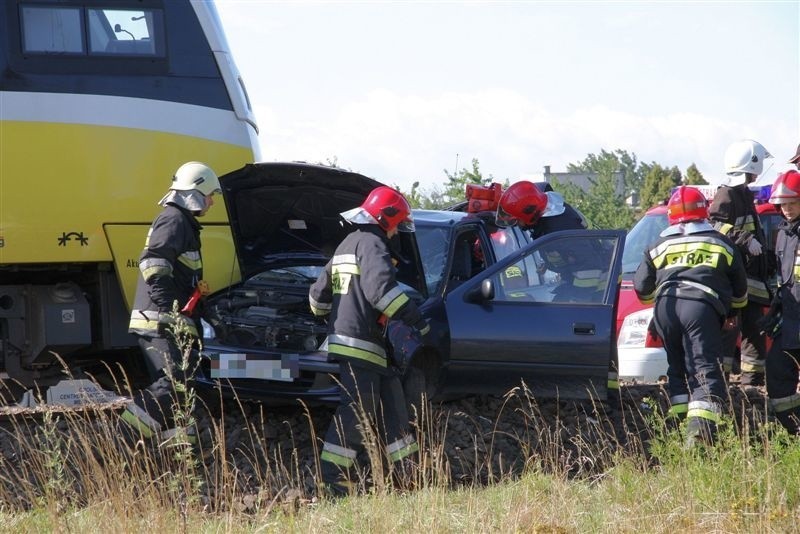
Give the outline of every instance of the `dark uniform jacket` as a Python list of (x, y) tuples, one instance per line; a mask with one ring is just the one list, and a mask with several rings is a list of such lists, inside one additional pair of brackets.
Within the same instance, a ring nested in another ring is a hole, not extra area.
[(557, 231), (580, 229), (586, 229), (584, 221), (578, 212), (568, 204), (564, 202), (564, 212), (558, 215), (541, 217), (531, 231), (531, 235), (535, 239), (547, 234)]
[[(140, 276), (129, 326), (129, 332), (142, 335), (157, 335), (170, 321), (169, 313), (173, 311), (173, 303), (177, 301), (179, 310), (186, 304), (202, 276), (202, 266), (200, 232), (201, 226), (193, 214), (182, 208), (168, 204), (156, 218), (148, 231), (144, 250), (140, 257), (139, 264)], [(195, 325), (187, 325), (191, 330)]]
[(729, 314), (731, 310), (745, 307), (747, 300), (747, 278), (738, 249), (731, 240), (713, 229), (710, 224), (702, 221), (670, 226), (661, 233), (660, 239), (647, 250), (634, 276), (634, 288), (641, 302), (648, 304), (663, 296), (706, 301), (723, 317)]
[[(766, 282), (774, 271), (768, 251), (768, 244), (755, 208), (753, 194), (745, 183), (733, 187), (722, 186), (717, 192), (709, 208), (709, 218), (714, 224), (715, 229), (727, 236), (737, 245), (745, 263), (745, 267), (748, 277), (748, 297), (750, 301), (767, 306), (771, 299)], [(748, 245), (752, 239), (757, 239), (762, 246), (762, 253), (758, 256), (751, 256), (748, 251)]]
[(778, 282), (783, 286), (780, 295), (782, 317), (781, 336), (782, 348), (791, 350), (800, 348), (800, 285), (796, 283), (800, 276), (800, 249), (798, 248), (800, 239), (800, 221), (783, 221), (780, 225), (776, 245), (776, 251), (779, 269), (778, 274)]
[(423, 320), (417, 307), (400, 288), (396, 280), (388, 242), (385, 233), (375, 225), (358, 225), (358, 229), (348, 235), (337, 248), (333, 256), (310, 289), (309, 300), (313, 314), (320, 316), (330, 314), (329, 321), (328, 352), (338, 359), (374, 366), (384, 370), (387, 366), (387, 356), (384, 338), (384, 327), (378, 322), (382, 315), (392, 319), (398, 319), (410, 326), (423, 329), (428, 325)]

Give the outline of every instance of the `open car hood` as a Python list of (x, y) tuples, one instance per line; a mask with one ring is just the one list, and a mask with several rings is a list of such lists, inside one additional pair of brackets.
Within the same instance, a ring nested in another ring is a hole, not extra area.
[(383, 184), (362, 175), (336, 168), (300, 163), (254, 163), (224, 175), (220, 179), (242, 276), (246, 278), (260, 271), (268, 264), (291, 258), (329, 258), (337, 245), (353, 228), (342, 224), (341, 212), (359, 206), (371, 190)]

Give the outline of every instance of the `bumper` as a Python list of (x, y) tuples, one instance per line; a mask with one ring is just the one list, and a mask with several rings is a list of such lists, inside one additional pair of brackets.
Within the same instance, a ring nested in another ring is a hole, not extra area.
[(339, 402), (339, 388), (334, 377), (339, 373), (339, 365), (329, 360), (326, 352), (302, 354), (259, 352), (237, 352), (231, 347), (207, 345), (203, 348), (200, 368), (193, 382), (199, 390), (215, 390), (225, 397), (262, 402), (268, 404), (289, 404), (297, 402), (332, 404)]

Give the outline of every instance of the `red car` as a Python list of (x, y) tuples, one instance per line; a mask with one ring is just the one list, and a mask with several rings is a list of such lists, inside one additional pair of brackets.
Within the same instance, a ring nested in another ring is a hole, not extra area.
[[(660, 340), (648, 333), (648, 326), (652, 318), (652, 306), (640, 303), (633, 288), (633, 275), (641, 261), (645, 249), (658, 238), (660, 233), (668, 226), (666, 205), (659, 205), (649, 209), (627, 234), (622, 262), (622, 281), (619, 296), (617, 320), (619, 367), (619, 375), (621, 379), (643, 382), (652, 382), (665, 379), (667, 368), (666, 354)], [(769, 185), (763, 189), (754, 191), (758, 203), (757, 208), (762, 226), (768, 238), (769, 248), (774, 250), (777, 227), (782, 217), (772, 204), (765, 202), (769, 195)]]

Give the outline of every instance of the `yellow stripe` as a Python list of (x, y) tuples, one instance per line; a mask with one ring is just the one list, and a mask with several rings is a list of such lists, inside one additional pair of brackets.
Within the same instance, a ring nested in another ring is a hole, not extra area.
[(716, 267), (723, 256), (727, 261), (728, 265), (732, 264), (733, 258), (732, 254), (723, 246), (705, 242), (694, 242), (690, 243), (677, 243), (671, 244), (665, 247), (664, 251), (652, 259), (656, 268), (691, 267), (705, 266)]
[(202, 269), (202, 259), (193, 259), (183, 254), (178, 257), (179, 264), (180, 263), (195, 271)]
[(323, 450), (320, 456), (321, 460), (341, 466), (341, 467), (348, 468), (354, 465), (354, 460), (351, 459), (344, 456), (339, 455), (327, 450)]
[(330, 344), (328, 350), (332, 354), (338, 354), (366, 361), (385, 368), (387, 364), (386, 359), (374, 353), (361, 349), (338, 344)]
[(360, 269), (358, 265), (354, 264), (340, 264), (332, 266), (332, 275), (341, 274), (351, 274), (360, 275)]
[(742, 361), (740, 366), (742, 372), (764, 372), (765, 368), (765, 363), (754, 363)]
[(687, 417), (693, 417), (700, 418), (708, 420), (715, 422), (720, 422), (721, 419), (719, 415), (709, 410), (694, 408), (687, 411)]
[(136, 430), (140, 432), (144, 437), (149, 438), (153, 437), (154, 433), (153, 430), (131, 412), (127, 410), (125, 410), (122, 415), (121, 418), (132, 427)]
[(737, 309), (745, 307), (748, 301), (748, 297), (747, 292), (743, 297), (736, 298), (736, 297), (732, 298), (731, 303), (732, 308)]
[[(3, 228), (4, 246), (0, 248), (0, 263), (89, 262), (114, 260), (101, 225), (117, 221), (151, 223), (159, 208), (154, 204), (164, 193), (170, 177), (181, 162), (197, 159), (198, 155), (220, 175), (252, 161), (253, 152), (244, 148), (194, 137), (132, 128), (38, 122), (1, 121), (3, 141), (0, 145), (0, 158), (3, 180)], [(213, 207), (204, 218), (204, 224), (226, 221), (226, 210), (221, 205)], [(87, 240), (84, 245), (73, 239), (60, 245), (58, 239), (67, 230), (81, 231)], [(122, 154), (137, 154), (127, 165), (119, 165)], [(142, 229), (135, 247), (141, 250), (147, 229)], [(48, 187), (31, 188), (30, 176), (36, 176), (36, 184), (46, 183)], [(33, 191), (40, 209), (28, 209)], [(78, 157), (87, 153), (87, 147), (91, 147), (91, 157)]]
[(419, 447), (416, 441), (407, 446), (400, 449), (390, 454), (390, 461), (394, 462), (398, 461), (410, 455), (419, 451)]
[[(29, 263), (114, 262), (129, 310), (132, 305), (139, 272), (136, 264), (148, 229), (159, 209), (155, 203), (164, 193), (169, 179), (182, 162), (196, 160), (201, 153), (203, 160), (221, 176), (254, 160), (254, 149), (192, 136), (135, 128), (0, 120), (3, 138), (0, 148), (0, 174), (3, 178), (2, 234), (4, 246), (0, 247), (0, 264)], [(233, 246), (225, 207), (219, 201), (204, 218), (202, 238), (211, 287), (229, 286), (228, 273), (239, 273), (238, 268), (231, 266)], [(123, 221), (130, 224), (131, 231), (121, 232), (112, 252), (107, 235), (110, 226)], [(66, 229), (80, 231), (86, 239), (85, 246), (72, 239), (61, 246), (58, 239)], [(48, 186), (35, 189), (36, 204), (46, 211), (29, 209), (31, 194), (31, 176)], [(137, 154), (126, 165), (119, 165), (125, 154)], [(87, 147), (91, 148), (91, 157), (77, 157), (87, 152)], [(212, 225), (225, 223), (221, 230)]]
[(726, 223), (719, 223), (715, 226), (720, 233), (727, 235), (734, 227), (733, 225)]
[(129, 323), (129, 328), (143, 330), (152, 330), (154, 331), (158, 329), (159, 322), (154, 320), (150, 320), (138, 318), (132, 318)]
[(670, 417), (676, 417), (684, 415), (688, 412), (688, 403), (682, 403), (673, 405), (668, 409), (667, 416)]
[(406, 294), (401, 294), (396, 298), (387, 306), (383, 312), (386, 316), (391, 317), (396, 313), (398, 309), (407, 303), (409, 299)]
[(172, 276), (172, 269), (162, 266), (154, 266), (142, 270), (142, 275), (144, 280), (147, 281), (151, 279), (152, 277), (157, 275), (164, 276)]

